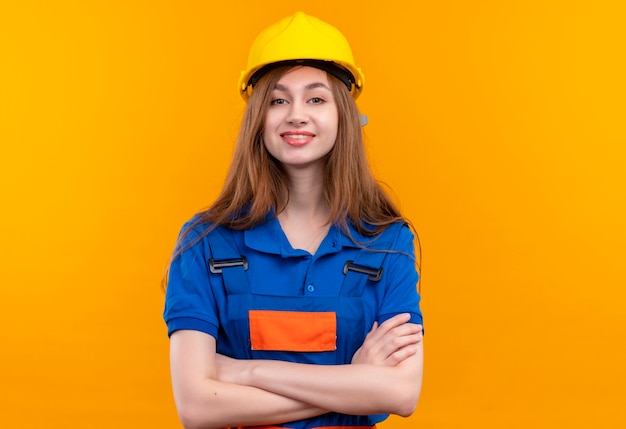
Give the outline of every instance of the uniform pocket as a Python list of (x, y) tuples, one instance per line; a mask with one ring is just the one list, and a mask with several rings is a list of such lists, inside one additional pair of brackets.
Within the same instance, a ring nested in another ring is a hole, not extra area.
[(259, 310), (249, 310), (250, 337), (252, 350), (310, 352), (335, 351), (336, 347), (337, 329), (335, 312), (306, 312)]

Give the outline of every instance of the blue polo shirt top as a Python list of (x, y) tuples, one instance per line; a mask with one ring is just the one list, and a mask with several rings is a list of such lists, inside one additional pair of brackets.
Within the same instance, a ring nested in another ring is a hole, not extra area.
[[(341, 229), (333, 225), (314, 255), (291, 246), (275, 216), (268, 215), (266, 222), (251, 229), (242, 231), (232, 230), (232, 236), (236, 246), (247, 259), (250, 287), (253, 294), (284, 296), (337, 296), (344, 275), (342, 271), (346, 261), (355, 259), (360, 249)], [(211, 253), (207, 238), (203, 237), (173, 261), (169, 271), (164, 316), (169, 335), (178, 330), (197, 330), (218, 338), (221, 324), (226, 323), (226, 295), (221, 276), (210, 273), (207, 263)], [(412, 323), (423, 324), (419, 303), (420, 297), (416, 288), (418, 276), (415, 266), (413, 235), (407, 226), (403, 226), (389, 253), (385, 257), (382, 265), (383, 273), (380, 281), (371, 283), (363, 292), (364, 318), (362, 325), (363, 331), (353, 333), (362, 337), (361, 343), (375, 321), (380, 323), (400, 313), (410, 313)], [(362, 236), (350, 225), (350, 232), (356, 240), (367, 247), (377, 248), (371, 237)], [(196, 225), (186, 238), (186, 242), (194, 241), (209, 225)], [(193, 220), (184, 225), (182, 231), (188, 230)]]

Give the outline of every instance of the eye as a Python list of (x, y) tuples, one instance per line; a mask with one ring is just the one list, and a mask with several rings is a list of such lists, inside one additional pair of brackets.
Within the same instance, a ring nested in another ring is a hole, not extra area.
[(272, 99), (270, 104), (273, 105), (282, 105), (287, 103), (288, 102), (284, 99), (280, 98), (275, 98), (277, 99)]
[(320, 104), (325, 102), (326, 101), (322, 98), (318, 97), (314, 97), (310, 99), (309, 102), (313, 104)]

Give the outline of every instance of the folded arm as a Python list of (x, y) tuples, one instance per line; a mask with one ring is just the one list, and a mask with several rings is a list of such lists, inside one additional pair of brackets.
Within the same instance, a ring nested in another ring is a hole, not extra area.
[(316, 365), (264, 360), (236, 360), (219, 355), (216, 362), (218, 367), (218, 378), (232, 383), (255, 387), (313, 406), (341, 413), (359, 415), (389, 413), (407, 416), (411, 414), (415, 408), (420, 394), (423, 363), (423, 350), (421, 340), (421, 326), (407, 323), (408, 315), (398, 315), (372, 330), (350, 365)]
[(170, 352), (173, 392), (179, 416), (186, 429), (273, 424), (309, 418), (332, 411), (349, 414), (368, 414), (391, 413), (405, 416), (411, 414), (417, 402), (421, 386), (422, 359), (421, 326), (407, 323), (408, 315), (398, 315), (379, 326), (375, 325), (362, 346), (355, 354), (350, 365), (312, 365), (262, 360), (236, 360), (217, 354), (215, 338), (199, 331), (183, 330), (174, 332), (171, 337)]
[(253, 387), (226, 382), (216, 379), (216, 343), (212, 336), (198, 331), (184, 330), (174, 332), (171, 337), (170, 346), (170, 362), (174, 397), (180, 420), (186, 429), (202, 428), (206, 429), (245, 425), (273, 424), (313, 417), (328, 412), (323, 409), (286, 396)]

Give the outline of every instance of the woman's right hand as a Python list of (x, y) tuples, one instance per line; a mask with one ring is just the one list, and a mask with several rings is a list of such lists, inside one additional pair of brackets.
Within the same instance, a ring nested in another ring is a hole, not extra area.
[(395, 316), (381, 324), (380, 327), (376, 321), (371, 330), (367, 335), (363, 344), (355, 353), (352, 359), (352, 364), (370, 364), (388, 366), (395, 366), (417, 352), (417, 344), (422, 341), (422, 326), (407, 322), (411, 319), (409, 314), (404, 313)]

